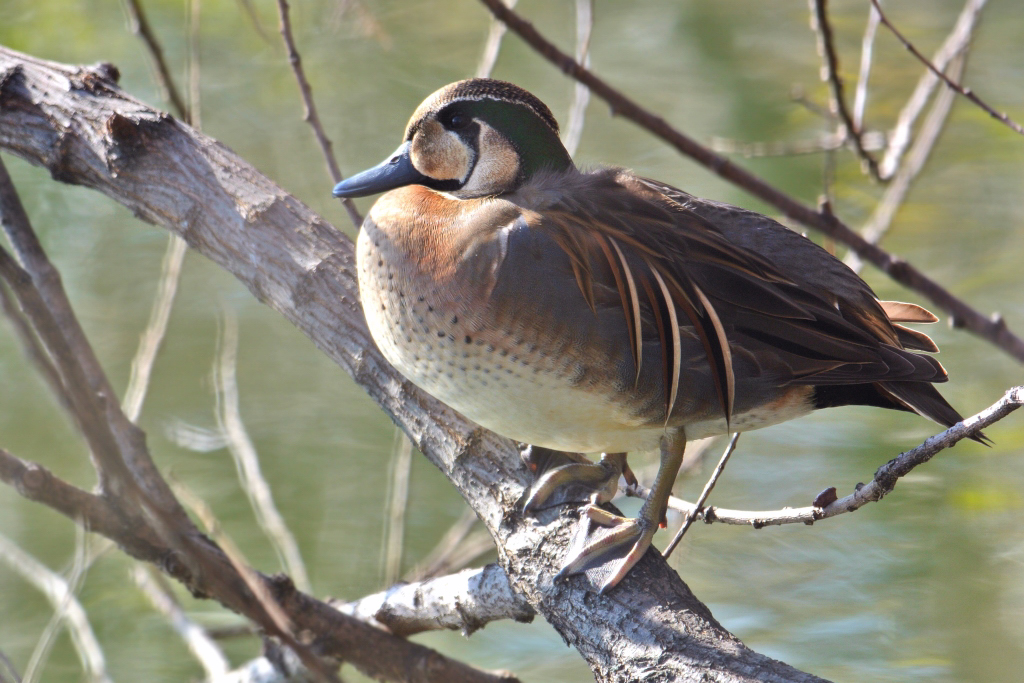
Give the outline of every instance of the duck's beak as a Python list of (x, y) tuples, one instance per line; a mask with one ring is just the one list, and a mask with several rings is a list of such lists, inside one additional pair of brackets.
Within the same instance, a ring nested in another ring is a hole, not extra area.
[(353, 198), (367, 196), (411, 184), (421, 184), (427, 181), (428, 177), (419, 172), (413, 165), (409, 153), (409, 142), (405, 142), (390, 156), (385, 161), (374, 167), (357, 174), (337, 184), (333, 190), (333, 196), (340, 198)]

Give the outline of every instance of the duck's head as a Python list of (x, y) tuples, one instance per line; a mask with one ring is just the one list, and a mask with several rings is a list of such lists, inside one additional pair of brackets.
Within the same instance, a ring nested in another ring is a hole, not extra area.
[(462, 198), (498, 195), (514, 191), (535, 173), (543, 169), (562, 170), (573, 168), (572, 160), (558, 137), (558, 124), (546, 105), (530, 93), (510, 83), (491, 79), (470, 79), (451, 84), (432, 94), (414, 112), (405, 131), (404, 142), (381, 164), (353, 176), (335, 186), (333, 195), (340, 198), (362, 197), (407, 185), (418, 184)]

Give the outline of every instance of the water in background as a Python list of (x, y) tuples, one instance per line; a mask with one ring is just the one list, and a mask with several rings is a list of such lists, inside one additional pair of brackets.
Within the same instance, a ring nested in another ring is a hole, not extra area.
[[(672, 561), (721, 622), (753, 648), (825, 677), (850, 681), (1008, 681), (1024, 670), (1024, 457), (1024, 421), (1016, 415), (990, 430), (994, 448), (963, 443), (903, 480), (885, 502), (813, 527), (765, 529), (696, 526)], [(215, 427), (210, 373), (222, 310), (231, 309), (240, 319), (239, 380), (242, 412), (281, 510), (296, 534), (317, 594), (354, 598), (381, 588), (381, 538), (394, 427), (352, 381), (281, 317), (258, 303), (246, 289), (199, 255), (189, 254), (169, 332), (141, 419), (157, 463), (209, 502), (227, 530), (258, 569), (277, 572), (279, 561), (257, 529), (226, 451), (194, 453), (174, 445), (165, 435), (178, 423)], [(824, 130), (817, 116), (791, 101), (791, 87), (799, 84), (813, 101), (826, 101), (805, 4), (660, 0), (642, 3), (598, 2), (592, 61), (596, 72), (694, 137), (749, 141), (806, 140)], [(292, 3), (296, 34), (324, 121), (347, 175), (375, 163), (396, 146), (408, 115), (425, 95), (447, 82), (473, 75), (489, 21), (482, 5), (468, 1), (305, 1)], [(1024, 332), (1022, 192), (1024, 140), (962, 101), (956, 104), (947, 132), (884, 243), (984, 312), (999, 310), (1017, 333)], [(115, 386), (125, 386), (133, 353), (148, 316), (167, 235), (92, 191), (56, 184), (46, 172), (5, 155), (27, 209)], [(273, 2), (255, 3), (267, 37), (262, 39), (236, 2), (206, 2), (202, 9), (202, 127), (352, 236), (307, 126), (278, 36)], [(882, 463), (936, 430), (914, 415), (842, 408), (746, 436), (713, 500), (722, 506), (759, 509), (805, 505), (827, 485), (847, 493)], [(45, 58), (75, 63), (114, 62), (125, 90), (162, 107), (141, 43), (129, 33), (117, 2), (6, 0), (0, 7), (0, 43)], [(111, 550), (89, 572), (80, 595), (117, 681), (180, 681), (202, 676), (184, 646), (128, 579), (131, 562)], [(0, 324), (0, 445), (84, 487), (94, 483), (84, 447), (25, 360), (7, 324)], [(577, 158), (581, 164), (616, 163), (709, 197), (771, 211), (593, 101)], [(510, 668), (524, 680), (592, 680), (580, 657), (540, 620), (533, 624), (496, 623), (473, 635), (427, 633), (416, 640), (484, 668)], [(966, 79), (977, 91), (1021, 121), (1024, 16), (1013, 2), (992, 2), (976, 39)], [(952, 379), (942, 390), (965, 413), (975, 412), (1024, 379), (1021, 366), (985, 342), (941, 324), (930, 328)], [(423, 458), (413, 459), (404, 567), (423, 557), (464, 510), (458, 494)], [(69, 521), (0, 487), (0, 530), (57, 570), (69, 567), (75, 536)], [(45, 600), (0, 562), (0, 648), (22, 670), (52, 612)], [(921, 70), (883, 29), (878, 39), (867, 125), (887, 128)], [(493, 75), (518, 82), (541, 97), (564, 123), (573, 85), (510, 34)], [(927, 54), (939, 45), (961, 9), (956, 1), (917, 0), (894, 4), (890, 12)], [(815, 155), (740, 162), (810, 204), (821, 191), (823, 159)], [(860, 179), (856, 162), (844, 153), (837, 170), (835, 211), (855, 226), (865, 220), (882, 189)], [(181, 1), (147, 0), (146, 6), (177, 76), (184, 73), (185, 19)], [(845, 75), (854, 80), (866, 2), (830, 2)], [(523, 0), (519, 9), (556, 42), (570, 49), (574, 39), (572, 3)], [(83, 678), (67, 636), (61, 636), (43, 678), (48, 681), (78, 681)], [(191, 615), (206, 624), (234, 623), (231, 614), (179, 593)], [(882, 297), (927, 302), (869, 268), (864, 275)], [(236, 663), (256, 654), (258, 642), (241, 638), (225, 646)], [(700, 476), (680, 482), (676, 493), (693, 498), (704, 481)]]

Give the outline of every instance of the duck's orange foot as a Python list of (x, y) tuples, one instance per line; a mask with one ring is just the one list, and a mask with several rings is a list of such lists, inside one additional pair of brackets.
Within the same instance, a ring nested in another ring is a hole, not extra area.
[(579, 527), (564, 564), (556, 579), (584, 572), (602, 594), (617, 585), (640, 559), (651, 545), (652, 539), (658, 528), (658, 522), (642, 514), (635, 519), (619, 516), (589, 504), (582, 511)]

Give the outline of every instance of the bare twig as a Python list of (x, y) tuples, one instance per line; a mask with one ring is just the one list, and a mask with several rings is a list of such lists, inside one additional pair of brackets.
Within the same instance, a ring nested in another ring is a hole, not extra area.
[(124, 6), (128, 15), (130, 30), (142, 39), (148, 49), (156, 75), (156, 79), (162, 90), (165, 98), (170, 102), (176, 114), (186, 121), (190, 120), (189, 108), (175, 85), (169, 69), (165, 61), (162, 48), (151, 28), (139, 0), (124, 0)]
[[(67, 628), (73, 644), (84, 669), (92, 681), (109, 682), (104, 655), (91, 627), (84, 609), (75, 596), (71, 583), (52, 571), (5, 536), (0, 533), (0, 558), (20, 576), (45, 595)], [(24, 680), (29, 681), (29, 674), (27, 670)]]
[(410, 582), (423, 581), (451, 571), (449, 563), (449, 559), (468, 536), (478, 521), (476, 514), (471, 508), (466, 508), (458, 520), (453, 523), (431, 551), (403, 576), (403, 580)]
[(683, 523), (663, 552), (663, 557), (668, 558), (681, 540), (696, 518), (698, 511), (702, 509), (707, 499), (724, 470), (727, 463), (735, 449), (741, 432), (736, 432), (732, 436), (728, 445), (704, 487), (695, 505), (694, 510), (687, 514)]
[[(575, 82), (574, 87), (574, 95), (567, 119), (567, 124), (563, 139), (563, 144), (570, 155), (574, 157), (581, 139), (584, 125), (586, 110), (590, 97), (589, 89), (583, 83)], [(576, 48), (575, 55), (576, 61), (589, 68), (590, 64), (590, 44), (594, 21), (593, 0), (576, 0)]]
[(270, 38), (266, 31), (254, 6), (252, 0), (238, 0), (238, 3), (250, 21), (258, 36), (266, 42), (270, 43)]
[(258, 635), (258, 630), (251, 622), (244, 622), (235, 624), (221, 625), (211, 625), (204, 628), (206, 632), (213, 640), (226, 640), (238, 638), (245, 638)]
[(855, 94), (852, 116), (854, 125), (857, 130), (862, 130), (864, 114), (866, 107), (868, 95), (868, 85), (873, 59), (873, 48), (879, 22), (879, 17), (875, 8), (871, 5), (862, 41), (860, 66)]
[(60, 274), (46, 256), (28, 218), (5, 165), (0, 160), (0, 222), (8, 238), (20, 265), (29, 276), (30, 284), (26, 283), (37, 291), (61, 332), (75, 349), (77, 360), (91, 389), (111, 399), (115, 394), (91, 348), (63, 290)]
[(201, 130), (201, 100), (200, 83), (201, 63), (200, 52), (201, 0), (188, 0), (187, 45), (187, 62), (189, 105), (187, 121), (193, 127)]
[(840, 134), (844, 134), (850, 142), (873, 178), (880, 179), (877, 160), (866, 149), (861, 137), (861, 131), (846, 104), (843, 80), (839, 72), (839, 64), (832, 31), (827, 14), (827, 0), (810, 0), (812, 27), (816, 32), (819, 51), (824, 63), (822, 69), (822, 78), (830, 87), (830, 111), (841, 120)]
[[(42, 680), (41, 676), (60, 629), (65, 623), (68, 608), (79, 592), (91, 562), (86, 549), (87, 543), (86, 531), (80, 525), (75, 528), (75, 550), (71, 569), (66, 582), (65, 598), (56, 606), (50, 619), (39, 638), (27, 665), (23, 677), (24, 683), (33, 683), (37, 680)], [(89, 668), (85, 666), (86, 672), (89, 673)]]
[(882, 24), (886, 26), (903, 46), (919, 61), (949, 87), (972, 102), (995, 119), (1001, 122), (1018, 134), (1024, 135), (1024, 129), (1004, 113), (997, 111), (981, 99), (969, 88), (965, 87), (949, 77), (924, 56), (888, 19), (880, 5), (879, 0), (871, 0), (872, 4), (879, 13)]
[(141, 337), (139, 345), (131, 365), (131, 374), (122, 404), (122, 408), (129, 420), (136, 422), (141, 412), (155, 360), (166, 333), (187, 249), (187, 243), (177, 235), (171, 235), (164, 255), (157, 292), (151, 309), (149, 321)]
[(494, 541), (486, 529), (481, 528), (469, 534), (447, 555), (433, 569), (428, 577), (435, 577), (445, 572), (454, 572), (462, 569), (489, 553), (494, 553), (496, 549)]
[[(298, 84), (304, 107), (304, 120), (312, 127), (314, 134), (323, 154), (333, 182), (338, 184), (343, 178), (333, 150), (332, 143), (325, 133), (318, 115), (311, 88), (302, 65), (300, 56), (296, 47), (291, 26), (288, 0), (277, 0), (280, 23), (280, 31), (286, 47), (290, 64)], [(354, 226), (359, 227), (362, 223), (362, 218), (351, 199), (344, 199), (342, 201)]]
[[(904, 153), (909, 145), (913, 126), (941, 81), (931, 70), (925, 70), (918, 82), (913, 93), (899, 114), (896, 125), (890, 134), (888, 146), (880, 166), (883, 178), (890, 178), (899, 167)], [(987, 0), (967, 0), (950, 34), (934, 55), (932, 62), (938, 70), (945, 71), (952, 60), (966, 51), (969, 45), (976, 25)], [(873, 4), (870, 11), (878, 14)]]
[(0, 649), (0, 662), (3, 666), (0, 670), (0, 682), (5, 683), (23, 683), (21, 678), (18, 673), (16, 668), (5, 653)]
[[(743, 142), (721, 137), (711, 137), (710, 150), (724, 154), (737, 154), (748, 158), (804, 155), (831, 152), (842, 148), (846, 143), (846, 136), (841, 133), (824, 133), (816, 139), (787, 142)], [(864, 131), (861, 136), (864, 147), (870, 151), (885, 149), (885, 135), (875, 131)]]
[[(914, 181), (924, 167), (943, 129), (954, 102), (955, 94), (950, 89), (945, 89), (937, 95), (929, 112), (904, 162), (899, 167), (861, 232), (862, 236), (871, 243), (877, 244), (888, 230), (899, 208), (902, 204)], [(864, 265), (857, 253), (850, 251), (843, 261), (854, 271), (859, 272)], [(964, 70), (966, 55), (955, 59), (950, 65), (950, 71), (957, 78)]]
[(315, 655), (310, 649), (299, 642), (296, 637), (293, 622), (269, 588), (256, 571), (250, 566), (241, 550), (223, 530), (212, 510), (203, 499), (179, 482), (175, 484), (174, 489), (179, 498), (191, 509), (202, 522), (209, 534), (223, 551), (238, 577), (244, 582), (246, 587), (256, 598), (271, 621), (279, 638), (299, 656), (302, 662), (319, 681), (326, 681), (330, 683), (340, 683), (334, 667)]
[(406, 637), (423, 631), (443, 629), (460, 630), (466, 636), (493, 621), (510, 618), (522, 622), (529, 622), (536, 615), (530, 605), (513, 591), (506, 574), (499, 566), (492, 564), (482, 568), (465, 570), (458, 573), (418, 582), (397, 585), (385, 591), (347, 603), (333, 603), (338, 610), (367, 622), (381, 624), (394, 634)]
[(26, 354), (53, 394), (65, 409), (70, 413), (71, 407), (67, 400), (66, 390), (59, 373), (28, 322), (11, 297), (11, 293), (2, 281), (0, 281), (0, 309), (10, 323)]
[[(717, 522), (733, 525), (751, 526), (758, 529), (763, 527), (797, 523), (809, 524), (858, 509), (868, 503), (877, 501), (892, 491), (899, 480), (915, 468), (931, 459), (936, 453), (978, 433), (985, 428), (997, 422), (1024, 405), (1024, 385), (1008, 389), (1003, 398), (984, 410), (927, 439), (920, 445), (901, 454), (878, 469), (870, 483), (858, 485), (853, 493), (827, 504), (767, 511), (752, 511), (727, 509), (714, 506), (703, 508), (699, 505), (673, 497), (669, 501), (670, 508), (684, 514), (695, 514), (696, 518), (710, 524)], [(650, 491), (642, 486), (630, 487), (629, 494), (646, 499)]]
[(240, 483), (248, 498), (258, 524), (274, 548), (282, 565), (300, 590), (308, 593), (311, 587), (307, 571), (295, 538), (275, 505), (270, 487), (261, 471), (258, 454), (241, 417), (236, 372), (238, 341), (238, 327), (237, 318), (226, 310), (219, 356), (214, 366), (213, 376), (217, 399), (216, 418), (234, 460)]
[(383, 553), (384, 586), (390, 586), (398, 579), (400, 574), (404, 543), (405, 515), (408, 503), (409, 485), (413, 446), (408, 437), (400, 430), (396, 430), (394, 453), (391, 462), (387, 512), (385, 516), (385, 541)]
[(1024, 339), (1013, 333), (1000, 316), (985, 316), (910, 264), (869, 243), (830, 212), (815, 210), (719, 155), (670, 126), (665, 120), (651, 113), (580, 65), (542, 36), (532, 25), (507, 8), (498, 0), (481, 0), (489, 9), (541, 55), (570, 76), (586, 84), (594, 94), (610, 104), (613, 112), (634, 122), (717, 174), (770, 204), (792, 219), (817, 230), (854, 250), (866, 261), (874, 265), (898, 282), (922, 294), (951, 315), (952, 325), (972, 331), (1020, 361), (1024, 361)]
[(153, 568), (137, 563), (132, 572), (133, 579), (157, 611), (164, 615), (185, 643), (192, 654), (199, 661), (206, 673), (207, 680), (216, 683), (231, 670), (230, 664), (222, 650), (203, 628), (190, 620), (164, 580)]
[[(487, 39), (475, 74), (477, 78), (487, 78), (491, 76), (500, 52), (502, 40), (507, 30), (506, 24), (492, 17), (489, 27)], [(519, 0), (504, 0), (507, 7), (514, 8)]]

